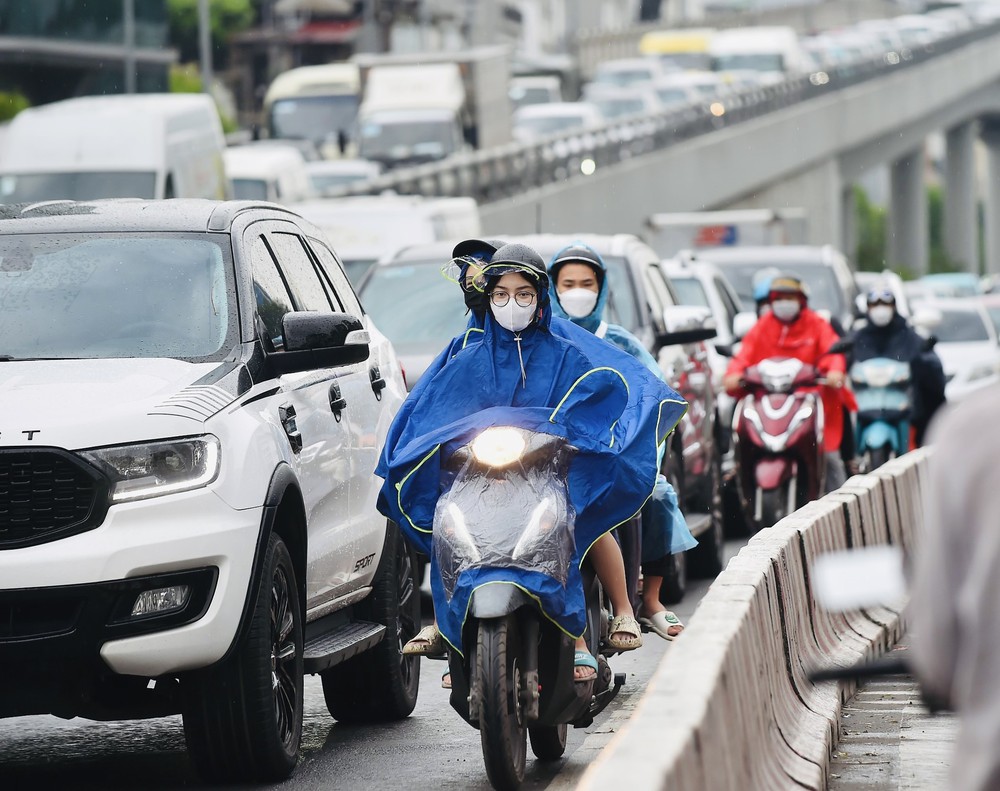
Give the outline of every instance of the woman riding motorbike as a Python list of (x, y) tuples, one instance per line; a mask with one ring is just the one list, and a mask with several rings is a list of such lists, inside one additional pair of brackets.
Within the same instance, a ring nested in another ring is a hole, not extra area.
[[(570, 469), (579, 559), (593, 552), (607, 531), (636, 514), (652, 490), (655, 482), (655, 454), (660, 435), (673, 428), (687, 404), (630, 358), (583, 333), (591, 341), (581, 344), (555, 334), (548, 301), (548, 281), (540, 256), (525, 245), (504, 245), (484, 269), (483, 291), (492, 297), (480, 339), (431, 368), (412, 393), (391, 430), (377, 473), (386, 479), (379, 501), (380, 510), (399, 523), (404, 532), (432, 558), (430, 526), (441, 487), (441, 467), (450, 447), (500, 419), (539, 428), (539, 415), (545, 430), (566, 437), (578, 450)], [(627, 383), (627, 407), (602, 425), (578, 425), (560, 408), (579, 386), (578, 395), (610, 373)], [(620, 586), (612, 579), (608, 591), (617, 612), (611, 626), (611, 645), (621, 651), (637, 647), (642, 642), (629, 602), (622, 569)], [(545, 613), (576, 637), (582, 635), (583, 623), (574, 615), (583, 587), (572, 585), (565, 598), (540, 596)], [(438, 624), (442, 640), (455, 648), (462, 625), (447, 617)], [(438, 617), (456, 609), (444, 606), (432, 563), (432, 585)], [(594, 668), (594, 659), (584, 650), (577, 666)], [(463, 591), (471, 592), (481, 569)]]

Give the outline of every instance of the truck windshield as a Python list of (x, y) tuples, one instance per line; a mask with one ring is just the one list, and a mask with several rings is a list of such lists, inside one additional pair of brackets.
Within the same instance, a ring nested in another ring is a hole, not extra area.
[(783, 56), (778, 53), (747, 53), (716, 56), (713, 60), (713, 70), (718, 71), (734, 71), (743, 70), (780, 72), (784, 70)]
[(238, 335), (228, 236), (165, 234), (50, 234), (0, 235), (0, 354), (16, 359), (139, 358), (174, 358), (202, 361), (221, 360), (236, 343)]
[(292, 138), (322, 141), (332, 138), (336, 139), (338, 131), (349, 137), (356, 119), (359, 103), (359, 96), (350, 94), (288, 98), (275, 101), (272, 105), (269, 122), (271, 136), (275, 138)]
[(91, 200), (107, 198), (132, 198), (155, 199), (156, 174), (152, 172), (140, 172), (110, 171), (105, 172), (38, 173), (8, 174), (0, 175), (0, 203), (37, 202), (51, 200)]
[(232, 179), (233, 193), (233, 198), (239, 200), (269, 200), (267, 180), (261, 179), (238, 178)]
[(456, 152), (458, 144), (454, 125), (449, 120), (401, 120), (385, 123), (374, 120), (362, 124), (359, 143), (359, 157), (380, 161), (421, 160), (426, 161), (442, 159)]
[[(833, 268), (825, 265), (816, 263), (806, 264), (781, 262), (780, 269), (796, 275), (804, 281), (809, 289), (809, 307), (815, 310), (825, 310), (835, 317), (842, 317), (846, 311), (845, 299)], [(739, 296), (744, 311), (755, 311), (756, 307), (753, 297), (753, 285), (752, 280), (755, 273), (766, 265), (759, 262), (753, 263), (743, 263), (714, 261), (727, 277)]]

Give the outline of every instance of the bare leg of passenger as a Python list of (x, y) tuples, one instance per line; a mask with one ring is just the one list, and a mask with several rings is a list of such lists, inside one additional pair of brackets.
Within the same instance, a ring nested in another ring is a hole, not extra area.
[[(608, 636), (611, 643), (622, 650), (639, 647), (642, 642), (638, 632), (638, 626), (634, 619), (634, 614), (627, 588), (624, 561), (619, 547), (612, 534), (606, 533), (592, 547), (588, 555), (597, 575), (610, 598), (616, 621), (622, 618), (624, 622), (632, 621), (627, 631), (616, 630)], [(635, 632), (630, 628), (635, 623)]]

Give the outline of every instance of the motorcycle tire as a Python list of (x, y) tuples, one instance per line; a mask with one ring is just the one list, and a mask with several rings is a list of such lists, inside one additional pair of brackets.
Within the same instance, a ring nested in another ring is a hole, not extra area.
[(568, 728), (565, 723), (553, 726), (537, 726), (529, 727), (528, 734), (533, 754), (540, 760), (556, 760), (562, 757), (566, 747)]
[(479, 720), (482, 750), (487, 774), (492, 786), (499, 791), (519, 788), (524, 779), (527, 745), (527, 728), (520, 696), (521, 676), (520, 634), (517, 622), (511, 614), (502, 618), (484, 620), (479, 623), (477, 654), (477, 681), (481, 700)]
[(882, 466), (892, 458), (892, 453), (889, 447), (884, 445), (878, 448), (871, 448), (868, 452), (868, 472), (872, 471)]
[(762, 510), (761, 527), (771, 527), (783, 518), (788, 515), (789, 481), (774, 489), (762, 492)]

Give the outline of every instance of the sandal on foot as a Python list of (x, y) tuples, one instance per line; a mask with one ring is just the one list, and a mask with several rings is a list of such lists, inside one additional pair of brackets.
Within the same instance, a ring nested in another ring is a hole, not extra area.
[(451, 676), (451, 670), (447, 670), (442, 674), (441, 681), (441, 687), (448, 690), (452, 689)]
[[(619, 651), (628, 651), (641, 647), (642, 641), (640, 626), (633, 616), (620, 615), (612, 618), (610, 623), (607, 642), (609, 646)], [(625, 637), (617, 636), (625, 634)]]
[(403, 646), (402, 654), (407, 655), (436, 656), (444, 654), (445, 650), (445, 643), (436, 625), (432, 624), (425, 627), (415, 636)]
[(638, 619), (641, 624), (647, 627), (652, 631), (665, 640), (671, 641), (681, 634), (684, 627), (683, 623), (679, 619), (673, 612), (668, 610), (655, 613), (649, 616), (642, 616)]
[(574, 682), (588, 682), (596, 679), (598, 670), (598, 664), (596, 658), (586, 650), (576, 650), (574, 657), (574, 668), (585, 667), (592, 669), (594, 673), (581, 677), (574, 676)]

